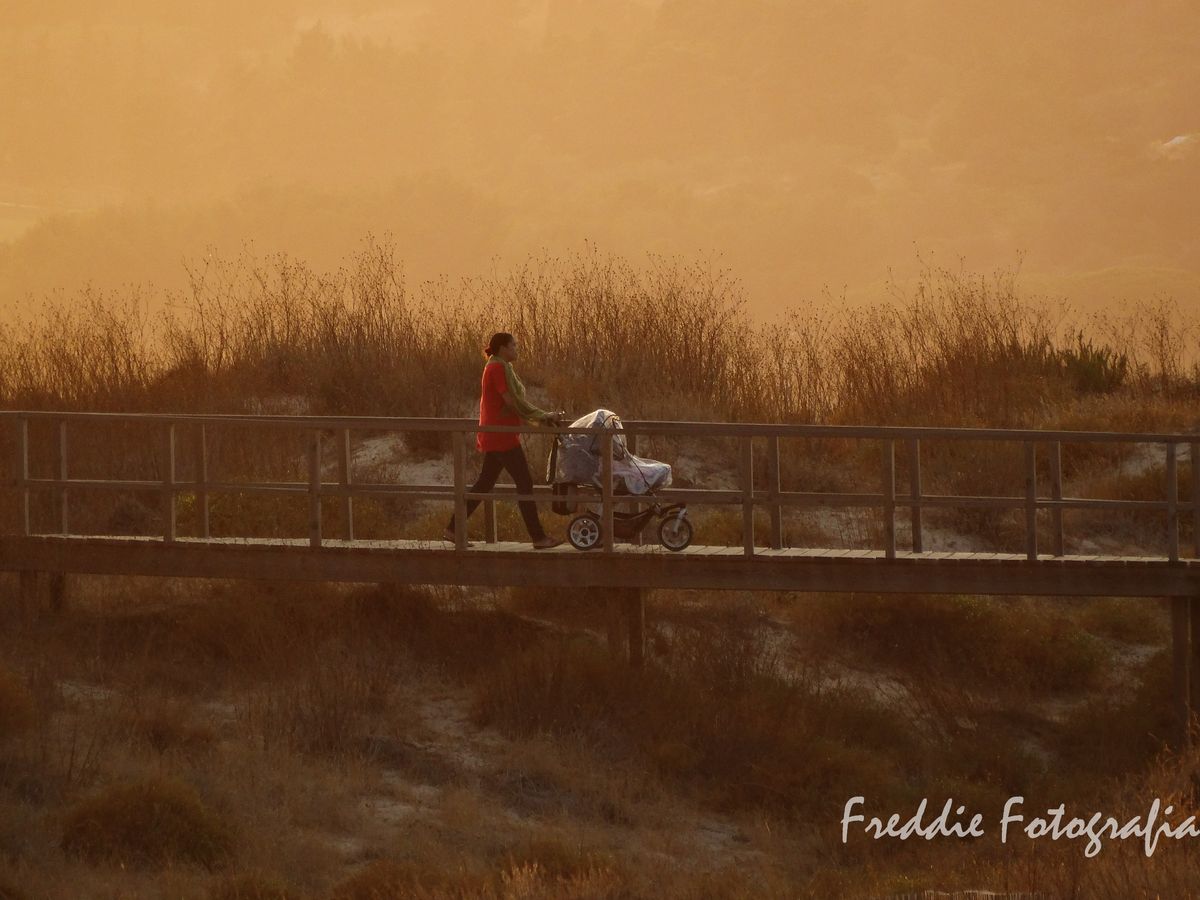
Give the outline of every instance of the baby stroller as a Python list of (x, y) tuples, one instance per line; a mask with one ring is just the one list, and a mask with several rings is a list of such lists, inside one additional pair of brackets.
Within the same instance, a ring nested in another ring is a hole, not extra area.
[[(620, 418), (609, 410), (598, 409), (569, 424), (571, 428), (603, 427), (615, 430), (612, 439), (614, 496), (645, 496), (651, 498), (649, 506), (637, 512), (613, 511), (613, 537), (633, 541), (652, 520), (657, 520), (658, 541), (667, 549), (678, 552), (690, 545), (692, 530), (685, 503), (661, 504), (654, 497), (654, 491), (671, 484), (671, 465), (662, 462), (638, 457), (629, 452)], [(563, 516), (577, 513), (568, 525), (567, 536), (572, 546), (580, 550), (590, 550), (602, 546), (601, 517), (598, 509), (588, 507), (578, 513), (579, 502), (571, 498), (582, 492), (593, 496), (602, 489), (601, 475), (600, 436), (596, 434), (557, 434), (548, 461), (547, 479), (554, 494), (561, 498), (552, 502), (553, 511)]]

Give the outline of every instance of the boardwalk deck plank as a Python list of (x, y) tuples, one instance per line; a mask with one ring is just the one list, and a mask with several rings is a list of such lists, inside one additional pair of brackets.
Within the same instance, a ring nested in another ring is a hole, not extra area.
[[(354, 539), (329, 538), (322, 541), (322, 549), (403, 551), (454, 552), (453, 545), (441, 539)], [(869, 548), (775, 548), (755, 547), (754, 557), (768, 559), (818, 559), (829, 560), (886, 559), (886, 551)], [(935, 562), (944, 561), (987, 563), (1027, 562), (1025, 553), (978, 551), (925, 551), (897, 550), (894, 560)], [(681, 551), (671, 551), (658, 544), (637, 545), (618, 543), (613, 555), (664, 556), (669, 558), (745, 556), (742, 546), (692, 544)], [(310, 548), (306, 538), (213, 536), (209, 538), (181, 535), (176, 538), (178, 544), (215, 549), (230, 547), (285, 547)], [(1153, 566), (1170, 562), (1166, 556), (1127, 556), (1092, 554), (1038, 554), (1036, 564), (1084, 564)], [(164, 544), (160, 535), (111, 535), (39, 534), (27, 539), (100, 545), (117, 543), (152, 545)], [(566, 543), (546, 550), (535, 550), (528, 542), (504, 541), (490, 543), (473, 539), (468, 550), (535, 556), (580, 553)], [(1171, 565), (1188, 567), (1200, 566), (1200, 558), (1183, 557)]]
[(442, 540), (384, 539), (358, 540), (330, 539), (315, 548), (305, 538), (180, 537), (170, 544), (157, 536), (69, 535), (0, 536), (0, 570), (161, 576), (482, 585), (532, 585), (583, 588), (595, 586), (733, 590), (848, 591), (1160, 597), (1200, 595), (1200, 559), (1142, 556), (1118, 557), (1095, 554), (1041, 555), (1031, 562), (1024, 554), (977, 551), (899, 551), (890, 560), (882, 550), (858, 548), (757, 548), (753, 558), (745, 557), (743, 547), (694, 545), (677, 554), (656, 545), (618, 545), (612, 553), (578, 552), (566, 544), (540, 551), (518, 540), (489, 544), (478, 540), (461, 552)]

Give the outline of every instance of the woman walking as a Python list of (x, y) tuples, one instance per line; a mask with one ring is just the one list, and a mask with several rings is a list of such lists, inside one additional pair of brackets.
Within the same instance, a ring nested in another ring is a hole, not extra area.
[[(502, 331), (493, 335), (484, 353), (486, 360), (482, 375), (479, 425), (520, 425), (522, 419), (537, 423), (554, 424), (560, 416), (536, 407), (525, 399), (524, 386), (513, 369), (512, 362), (518, 358), (518, 346), (512, 334)], [(502, 469), (507, 470), (512, 478), (519, 494), (528, 495), (533, 493), (533, 480), (517, 433), (478, 432), (476, 446), (484, 455), (481, 473), (468, 493), (491, 492)], [(518, 505), (535, 550), (558, 546), (562, 541), (549, 537), (541, 525), (536, 504), (529, 500), (520, 500)], [(455, 520), (453, 514), (444, 532), (445, 540), (455, 541)], [(466, 513), (468, 518), (481, 501), (473, 498), (467, 502)]]

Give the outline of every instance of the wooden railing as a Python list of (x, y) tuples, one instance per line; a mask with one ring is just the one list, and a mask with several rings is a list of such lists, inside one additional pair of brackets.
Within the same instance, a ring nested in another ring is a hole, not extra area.
[[(932, 508), (1024, 509), (1026, 557), (1039, 559), (1037, 511), (1051, 510), (1052, 556), (1064, 555), (1063, 510), (1072, 509), (1150, 510), (1163, 513), (1168, 561), (1180, 560), (1180, 520), (1186, 512), (1192, 516), (1195, 557), (1200, 556), (1200, 434), (1126, 433), (997, 429), (625, 421), (625, 433), (633, 443), (639, 435), (737, 439), (740, 444), (737, 465), (740, 486), (735, 490), (663, 489), (658, 495), (665, 500), (741, 506), (744, 555), (755, 556), (754, 513), (758, 506), (769, 510), (769, 547), (783, 547), (783, 510), (789, 506), (876, 507), (881, 511), (884, 555), (896, 557), (896, 509), (908, 507), (912, 526), (912, 552), (924, 553), (922, 510)], [(479, 426), (475, 420), (382, 417), (134, 414), (46, 411), (4, 411), (1, 426), (15, 431), (16, 456), (11, 485), (20, 497), (19, 533), (31, 537), (31, 492), (50, 491), (53, 497), (54, 534), (69, 534), (68, 495), (82, 490), (157, 491), (161, 497), (164, 543), (177, 540), (177, 500), (182, 493), (196, 497), (199, 538), (211, 538), (209, 496), (220, 493), (306, 494), (309, 507), (309, 542), (314, 548), (323, 545), (321, 499), (335, 496), (341, 504), (343, 539), (354, 540), (354, 499), (372, 496), (401, 496), (410, 500), (448, 500), (456, 510), (456, 549), (467, 548), (466, 503), (477, 498), (485, 504), (485, 540), (496, 541), (495, 500), (546, 502), (556, 499), (544, 486), (525, 496), (502, 487), (486, 493), (470, 493), (466, 467), (467, 436), (479, 431), (513, 433), (598, 433), (601, 441), (602, 552), (614, 552), (613, 511), (616, 505), (636, 498), (613, 493), (612, 430), (533, 426)], [(1064, 443), (1161, 444), (1164, 449), (1164, 498), (1158, 501), (1063, 497), (1062, 447)], [(921, 477), (922, 440), (1022, 442), (1025, 478), (1022, 493), (1007, 497), (924, 494)], [(209, 478), (208, 428), (239, 425), (297, 430), (307, 434), (308, 478), (303, 482), (233, 482)], [(864, 493), (783, 491), (780, 479), (780, 440), (787, 438), (834, 438), (879, 442), (880, 462), (879, 490)], [(353, 432), (439, 432), (451, 434), (453, 485), (362, 483), (351, 478), (352, 436)], [(163, 477), (159, 480), (73, 478), (69, 476), (68, 425), (85, 423), (144, 423), (161, 429)], [(57, 423), (57, 438), (52, 447), (52, 478), (35, 478), (30, 475), (30, 424), (36, 421)], [(178, 437), (181, 425), (193, 430), (194, 480), (177, 478)], [(321, 475), (322, 445), (328, 433), (333, 433), (338, 463), (338, 481), (326, 482)], [(1180, 502), (1177, 447), (1190, 446), (1191, 500)], [(754, 439), (766, 439), (766, 491), (754, 490)], [(910, 487), (906, 496), (896, 494), (896, 453), (898, 443), (907, 455)], [(1037, 466), (1039, 448), (1049, 455), (1049, 497), (1039, 490)]]

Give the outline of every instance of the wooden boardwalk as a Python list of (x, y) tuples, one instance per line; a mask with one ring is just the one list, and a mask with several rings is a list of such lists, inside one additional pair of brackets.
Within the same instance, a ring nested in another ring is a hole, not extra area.
[[(597, 508), (601, 538), (598, 549), (582, 552), (566, 546), (536, 552), (529, 544), (497, 541), (495, 502), (528, 499), (543, 505), (556, 499), (545, 485), (520, 499), (510, 487), (473, 495), (467, 482), (466, 439), (480, 428), (474, 420), (359, 417), (181, 415), (0, 411), (0, 436), (9, 474), (0, 506), (0, 571), (19, 572), (23, 599), (39, 592), (46, 575), (61, 597), (63, 575), (94, 574), (287, 580), (615, 589), (626, 596), (630, 661), (641, 662), (642, 591), (662, 588), (749, 591), (922, 593), (1171, 598), (1175, 704), (1181, 726), (1200, 702), (1200, 434), (1116, 433), (995, 429), (656, 422), (626, 422), (622, 436), (633, 450), (639, 433), (718, 439), (735, 448), (736, 489), (660, 491), (664, 502), (730, 506), (740, 512), (742, 542), (736, 546), (690, 546), (681, 552), (614, 541), (614, 509), (630, 499), (613, 493), (614, 431), (558, 428), (559, 432), (596, 434), (601, 470)], [(1162, 446), (1162, 493), (1157, 499), (1128, 499), (1069, 497), (1064, 490), (1063, 445), (1112, 445), (1124, 443)], [(930, 493), (922, 479), (923, 441), (1015, 442), (1021, 449), (1022, 485), (995, 485), (1004, 495), (972, 496)], [(352, 468), (355, 435), (382, 433), (448, 433), (453, 485), (362, 483)], [(855, 492), (786, 491), (781, 483), (781, 441), (807, 439), (848, 439), (878, 453), (877, 477)], [(925, 510), (957, 507), (1023, 516), (1024, 553), (951, 552), (926, 548)], [(1161, 517), (1162, 556), (1068, 554), (1064, 512), (1131, 513)], [(455, 541), (362, 540), (355, 534), (355, 500), (385, 498), (439, 502), (456, 512)], [(210, 527), (210, 498), (228, 494), (292, 497), (307, 505), (307, 536), (287, 538), (217, 537)], [(785, 546), (784, 510), (821, 507), (875, 509), (879, 546), (868, 549), (798, 548)], [(71, 512), (97, 492), (158, 497), (157, 533), (135, 536), (77, 532)], [(307, 477), (294, 481), (228, 480), (241, 474), (227, 469), (264, 452), (247, 433), (264, 429), (294, 436)], [(68, 430), (139, 428), (150, 440), (124, 441), (142, 455), (149, 444), (152, 472), (121, 478), (71, 476), (81, 457), (88, 465), (129, 462), (98, 438), (85, 438), (69, 456)], [(467, 545), (465, 506), (473, 498), (483, 502), (486, 540)], [(1190, 496), (1181, 496), (1180, 460), (1190, 463)], [(911, 546), (899, 545), (896, 520), (908, 517)], [(766, 541), (755, 535), (755, 510), (767, 512)], [(546, 428), (495, 426), (483, 430), (545, 434)], [(190, 535), (177, 528), (181, 501), (188, 503)], [(1180, 531), (1185, 520), (1192, 526), (1191, 547), (1181, 546)], [(897, 450), (901, 451), (905, 478), (897, 483)], [(339, 535), (327, 534), (331, 508)], [(224, 466), (223, 479), (211, 475), (216, 462)]]
[[(680, 552), (615, 542), (613, 510), (627, 499), (613, 493), (614, 431), (556, 428), (559, 433), (595, 433), (600, 450), (601, 488), (591, 505), (599, 509), (601, 544), (586, 553), (564, 546), (547, 551), (496, 539), (495, 502), (518, 499), (513, 488), (500, 486), (486, 494), (470, 493), (466, 462), (467, 437), (480, 429), (475, 420), (362, 417), (134, 414), (0, 410), (0, 434), (8, 439), (7, 524), (0, 526), (0, 570), (449, 584), (797, 591), (848, 591), (1180, 597), (1194, 604), (1200, 593), (1200, 434), (1116, 433), (995, 429), (656, 422), (627, 422), (621, 435), (633, 451), (639, 434), (722, 439), (736, 450), (730, 463), (739, 480), (736, 489), (664, 489), (663, 501), (732, 507), (741, 513), (741, 543), (736, 546), (691, 546)], [(1162, 497), (1139, 500), (1067, 496), (1064, 491), (1063, 445), (1109, 446), (1123, 444), (1162, 445)], [(1014, 442), (1021, 449), (1024, 483), (992, 497), (930, 493), (922, 477), (922, 441)], [(453, 485), (362, 482), (352, 466), (355, 435), (382, 433), (407, 436), (441, 432), (450, 439)], [(782, 486), (780, 443), (815, 438), (848, 440), (878, 448), (879, 473), (858, 491), (798, 491)], [(926, 548), (925, 510), (970, 507), (989, 515), (1015, 511), (1025, 519), (1024, 553), (950, 552)], [(1161, 514), (1163, 556), (1068, 554), (1064, 512)], [(355, 502), (369, 497), (442, 502), (456, 513), (456, 542), (356, 539)], [(308, 506), (307, 536), (258, 539), (214, 536), (209, 522), (212, 497), (233, 494), (295, 498)], [(880, 546), (870, 549), (798, 548), (784, 546), (785, 509), (875, 508)], [(137, 537), (79, 533), (68, 510), (98, 493), (157, 496), (160, 531)], [(308, 478), (292, 481), (238, 478), (241, 466), (256, 453), (263, 429), (295, 442)], [(152, 471), (135, 478), (81, 477), (71, 469), (117, 462), (103, 444), (122, 429), (141, 429), (133, 447), (150, 461)], [(465, 507), (472, 498), (483, 503), (486, 540), (467, 546)], [(1180, 497), (1180, 447), (1190, 458), (1191, 498)], [(179, 505), (186, 498), (193, 515), (190, 536), (177, 527)], [(769, 518), (765, 544), (754, 533), (754, 513), (764, 508)], [(898, 544), (897, 518), (909, 518), (911, 547)], [(545, 434), (546, 427), (493, 426), (488, 431)], [(544, 485), (525, 498), (542, 505), (556, 499)], [(1180, 532), (1185, 516), (1192, 528), (1191, 553), (1181, 546)], [(34, 499), (48, 500), (49, 522), (36, 520)], [(897, 449), (902, 450), (907, 483), (897, 484)], [(336, 508), (338, 536), (327, 533), (330, 508)]]
[(838, 591), (1154, 597), (1200, 597), (1200, 560), (1082, 555), (1040, 555), (1033, 561), (1018, 553), (881, 551), (861, 549), (761, 548), (749, 559), (740, 547), (692, 545), (676, 554), (658, 545), (618, 545), (611, 553), (578, 551), (565, 544), (546, 550), (533, 550), (527, 542), (478, 542), (460, 551), (447, 541), (325, 539), (317, 549), (306, 539), (179, 537), (167, 544), (155, 536), (0, 536), (0, 570), (191, 577), (508, 586), (662, 588), (761, 591)]

